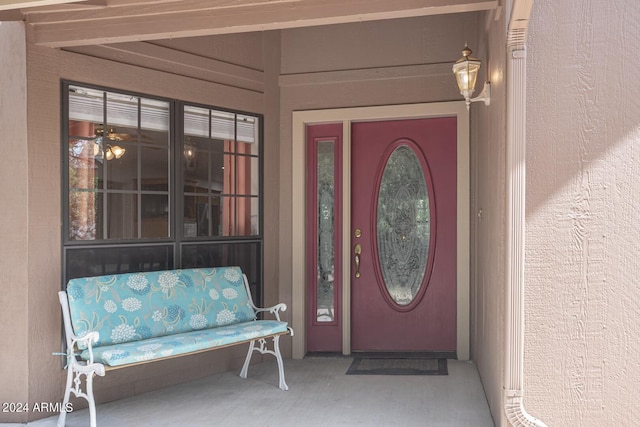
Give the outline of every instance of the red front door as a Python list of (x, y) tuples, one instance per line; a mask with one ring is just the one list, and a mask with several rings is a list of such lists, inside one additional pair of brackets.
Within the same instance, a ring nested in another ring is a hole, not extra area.
[(456, 351), (456, 117), (438, 118), (356, 123), (352, 125), (351, 288), (352, 351)]

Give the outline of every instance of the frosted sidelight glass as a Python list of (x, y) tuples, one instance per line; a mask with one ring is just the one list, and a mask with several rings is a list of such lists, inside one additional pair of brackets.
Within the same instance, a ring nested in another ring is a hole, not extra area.
[(335, 267), (334, 260), (335, 256), (334, 243), (335, 236), (334, 215), (334, 192), (335, 182), (334, 145), (333, 141), (322, 141), (318, 143), (317, 154), (318, 161), (317, 172), (318, 228), (318, 258), (317, 263), (318, 267), (317, 292), (317, 322), (330, 322), (334, 320), (334, 285)]

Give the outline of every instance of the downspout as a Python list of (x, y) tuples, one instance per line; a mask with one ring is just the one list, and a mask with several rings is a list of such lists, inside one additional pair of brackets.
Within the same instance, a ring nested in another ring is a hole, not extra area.
[(507, 113), (507, 139), (506, 143), (507, 159), (507, 245), (506, 334), (505, 374), (504, 379), (504, 411), (509, 424), (513, 426), (535, 426), (546, 427), (545, 423), (529, 414), (524, 407), (524, 393), (523, 389), (524, 375), (523, 367), (524, 355), (524, 246), (525, 224), (525, 181), (526, 173), (525, 162), (526, 140), (526, 34), (534, 0), (513, 0), (507, 36), (507, 97), (506, 101)]

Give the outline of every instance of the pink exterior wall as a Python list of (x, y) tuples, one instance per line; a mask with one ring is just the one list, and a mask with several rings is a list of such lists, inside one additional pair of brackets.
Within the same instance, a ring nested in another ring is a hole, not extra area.
[(640, 339), (640, 261), (640, 154), (640, 86), (636, 83), (640, 66), (640, 6), (637, 1), (575, 0), (555, 1), (541, 0), (534, 3), (528, 43), (526, 267), (525, 402), (528, 411), (553, 426), (640, 426)]

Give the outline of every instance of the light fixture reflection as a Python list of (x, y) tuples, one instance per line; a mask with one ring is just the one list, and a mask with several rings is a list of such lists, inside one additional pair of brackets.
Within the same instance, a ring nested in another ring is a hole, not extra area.
[[(126, 149), (117, 145), (108, 144), (104, 145), (105, 135), (104, 129), (101, 125), (95, 129), (95, 134), (96, 138), (94, 142), (93, 151), (94, 157), (99, 158), (103, 158), (107, 160), (119, 159), (126, 153)], [(117, 134), (113, 128), (109, 128), (109, 130), (106, 134), (106, 139), (109, 141), (122, 141), (122, 138)]]

